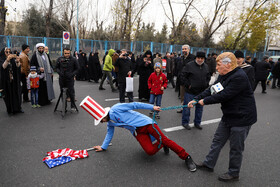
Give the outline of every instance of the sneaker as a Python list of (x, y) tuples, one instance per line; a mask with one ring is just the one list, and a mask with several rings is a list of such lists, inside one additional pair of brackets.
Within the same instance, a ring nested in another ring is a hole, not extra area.
[(209, 172), (213, 172), (214, 170), (214, 169), (209, 167), (204, 164), (204, 162), (199, 162), (201, 163), (196, 164), (197, 168), (201, 170), (204, 170)]
[(239, 176), (232, 176), (227, 173), (225, 173), (221, 175), (218, 177), (219, 182), (220, 181), (227, 182), (234, 181), (238, 181), (239, 180)]
[(105, 88), (101, 87), (99, 87), (99, 90), (105, 90)]
[(166, 155), (169, 154), (169, 148), (165, 146), (163, 147), (164, 151), (164, 152)]
[(196, 171), (196, 165), (193, 161), (190, 155), (188, 155), (188, 156), (185, 160), (185, 164), (186, 164), (189, 170), (189, 171), (194, 172)]
[(112, 92), (117, 92), (119, 90), (115, 89), (112, 89)]
[(38, 108), (42, 107), (38, 104), (35, 106)]
[(71, 112), (76, 112), (77, 111), (76, 108), (72, 107), (71, 110)]
[(32, 104), (32, 108), (36, 108), (36, 107), (35, 103), (33, 106)]
[(157, 115), (156, 113), (155, 118), (160, 119), (160, 115), (158, 113)]
[(182, 124), (183, 127), (188, 130), (191, 130), (191, 126), (190, 128), (189, 124)]
[(202, 130), (202, 126), (199, 124), (194, 124), (195, 128)]

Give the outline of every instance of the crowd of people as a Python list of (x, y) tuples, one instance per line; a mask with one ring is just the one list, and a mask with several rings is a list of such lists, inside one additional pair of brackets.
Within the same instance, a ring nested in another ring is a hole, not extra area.
[[(111, 85), (111, 92), (119, 92), (119, 103), (125, 103), (125, 96), (131, 104), (134, 100), (133, 91), (126, 91), (127, 83), (127, 77), (134, 77), (139, 74), (138, 98), (140, 102), (149, 102), (145, 105), (138, 104), (132, 105), (118, 105), (115, 110), (131, 108), (131, 110), (141, 108), (151, 110), (150, 114), (156, 113), (156, 118), (160, 118), (159, 112), (164, 91), (170, 83), (173, 89), (178, 92), (178, 96), (180, 100), (180, 105), (189, 105), (176, 111), (182, 114), (181, 124), (185, 129), (190, 130), (190, 116), (191, 108), (195, 108), (194, 127), (202, 130), (201, 121), (203, 113), (203, 105), (221, 103), (223, 116), (215, 135), (209, 152), (204, 162), (195, 165), (191, 158), (185, 150), (162, 134), (158, 128), (149, 126), (152, 122), (145, 117), (147, 124), (135, 126), (133, 133), (145, 151), (149, 154), (154, 154), (161, 148), (165, 148), (165, 152), (169, 152), (168, 147), (176, 152), (181, 159), (185, 160), (190, 171), (195, 171), (196, 167), (209, 171), (213, 171), (220, 151), (228, 139), (230, 140), (230, 162), (228, 172), (220, 176), (220, 180), (226, 181), (238, 179), (244, 147), (244, 142), (252, 125), (257, 119), (254, 91), (261, 81), (262, 93), (266, 93), (266, 87), (272, 79), (272, 90), (280, 86), (280, 59), (274, 63), (268, 56), (264, 56), (262, 61), (253, 60), (250, 56), (244, 56), (243, 52), (238, 50), (233, 53), (227, 52), (219, 55), (215, 53), (209, 54), (206, 58), (206, 52), (198, 51), (195, 55), (190, 53), (190, 45), (182, 45), (182, 54), (167, 51), (165, 55), (158, 53), (154, 54), (149, 50), (135, 58), (134, 54), (126, 49), (118, 50), (110, 49), (105, 55), (101, 64), (98, 52), (91, 52), (88, 57), (86, 53), (81, 50), (79, 52), (75, 51), (72, 56), (69, 48), (63, 48), (63, 55), (57, 59), (54, 68), (51, 62), (48, 49), (43, 43), (38, 43), (34, 52), (30, 55), (30, 46), (23, 44), (21, 53), (12, 53), (11, 49), (6, 47), (0, 51), (0, 91), (5, 103), (8, 114), (23, 113), (21, 102), (31, 102), (31, 107), (36, 108), (50, 104), (55, 98), (53, 83), (54, 69), (58, 73), (60, 89), (67, 88), (68, 101), (71, 102), (71, 110), (75, 111), (75, 91), (74, 87), (75, 81), (85, 81), (99, 83), (99, 92), (104, 92), (104, 81)], [(150, 153), (142, 137), (135, 135), (134, 132), (147, 134), (152, 133), (155, 138), (163, 137), (162, 146), (154, 149)], [(98, 151), (106, 150), (108, 146), (97, 146)], [(104, 115), (104, 122), (108, 122), (112, 116)], [(125, 112), (124, 115), (118, 114), (128, 120)]]

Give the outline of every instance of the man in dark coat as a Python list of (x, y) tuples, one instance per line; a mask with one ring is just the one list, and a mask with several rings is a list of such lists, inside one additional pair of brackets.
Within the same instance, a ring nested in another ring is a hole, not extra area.
[(259, 62), (258, 61), (255, 65), (255, 84), (253, 90), (255, 91), (256, 88), (259, 82), (260, 81), (261, 81), (262, 91), (262, 93), (266, 93), (266, 82), (269, 72), (269, 71), (271, 68), (269, 61), (269, 57), (268, 56), (264, 56), (263, 61)]
[(279, 57), (278, 62), (276, 62), (273, 69), (272, 70), (273, 77), (272, 86), (271, 88), (274, 89), (276, 88), (276, 81), (278, 80), (277, 86), (280, 87), (280, 80), (279, 82), (280, 78), (280, 59)]
[[(185, 88), (184, 103), (182, 104), (187, 105), (192, 99), (193, 101), (194, 96), (197, 95), (206, 89), (209, 85), (210, 77), (211, 77), (209, 71), (208, 66), (205, 62), (205, 53), (203, 52), (197, 52), (196, 59), (186, 64), (181, 74), (181, 83), (184, 84)], [(196, 105), (195, 113), (194, 126), (199, 129), (202, 129), (201, 124), (201, 120), (203, 111), (203, 107), (200, 105)], [(182, 126), (187, 129), (191, 131), (190, 125), (189, 127), (190, 113), (190, 109), (188, 108), (183, 108), (182, 119)]]
[(148, 79), (152, 72), (154, 71), (153, 66), (152, 52), (148, 50), (148, 51), (145, 52), (143, 56), (139, 61), (138, 71), (139, 77), (139, 91), (138, 89), (139, 95), (139, 100), (141, 101), (145, 100), (149, 101), (150, 96), (150, 92), (148, 86)]
[(249, 64), (245, 62), (244, 61), (244, 53), (242, 51), (238, 50), (234, 52), (234, 54), (237, 59), (237, 63), (240, 68), (244, 70), (244, 71), (248, 77), (251, 87), (254, 88), (255, 84), (255, 72), (253, 66), (252, 66)]
[(208, 65), (209, 71), (211, 75), (212, 76), (215, 72), (216, 74), (216, 59), (217, 55), (216, 53), (212, 53), (211, 57), (208, 57), (206, 60), (206, 64)]
[[(178, 84), (180, 88), (179, 91), (181, 102), (182, 105), (184, 102), (185, 87), (184, 83), (181, 82), (181, 73), (185, 65), (190, 62), (194, 60), (195, 60), (195, 56), (190, 53), (190, 46), (186, 44), (182, 46), (182, 51), (183, 55), (179, 61), (177, 61), (176, 70), (177, 68), (177, 73), (176, 88)], [(182, 113), (183, 109), (179, 109), (178, 111), (177, 109), (177, 113)]]
[[(128, 54), (126, 50), (124, 49), (122, 49), (119, 57), (116, 61), (115, 65), (115, 69), (117, 67), (119, 71), (118, 72), (118, 79), (119, 93), (120, 103), (124, 103), (125, 102), (126, 78), (132, 75), (132, 63), (128, 57)], [(129, 102), (133, 102), (133, 92), (127, 92), (127, 96), (129, 100)]]
[(20, 58), (15, 55), (16, 54), (11, 54), (11, 49), (7, 48), (3, 48), (0, 53), (0, 67), (1, 83), (3, 90), (2, 92), (4, 101), (7, 109), (8, 114), (23, 113), (21, 106), (21, 88), (20, 83), (21, 77), (21, 73)]
[(257, 120), (257, 113), (253, 90), (252, 89), (246, 73), (238, 67), (234, 54), (230, 52), (225, 52), (217, 57), (217, 68), (216, 68), (220, 75), (212, 87), (216, 88), (217, 85), (221, 84), (223, 86), (219, 86), (220, 92), (217, 88), (216, 92), (210, 91), (214, 88), (208, 88), (203, 92), (194, 98), (194, 100), (187, 104), (192, 108), (195, 103), (202, 105), (207, 105), (221, 103), (221, 107), (223, 114), (221, 121), (215, 133), (210, 150), (204, 161), (204, 162), (197, 164), (198, 169), (202, 169), (211, 172), (213, 172), (221, 150), (228, 140), (231, 142), (229, 143), (230, 149), (230, 158), (228, 170), (227, 172), (219, 176), (219, 181), (230, 181), (239, 180), (239, 176), (242, 160), (242, 153), (244, 150), (244, 143), (251, 127)]

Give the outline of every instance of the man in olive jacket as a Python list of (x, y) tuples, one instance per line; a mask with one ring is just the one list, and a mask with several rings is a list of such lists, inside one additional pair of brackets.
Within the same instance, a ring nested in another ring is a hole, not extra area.
[(220, 103), (223, 114), (221, 121), (215, 133), (210, 150), (203, 163), (197, 163), (197, 168), (213, 172), (216, 163), (221, 150), (228, 140), (230, 141), (230, 158), (228, 170), (227, 172), (219, 176), (219, 181), (229, 181), (238, 180), (242, 161), (242, 153), (244, 150), (244, 143), (251, 127), (257, 120), (257, 113), (253, 90), (252, 89), (248, 78), (245, 72), (239, 67), (237, 67), (237, 60), (233, 53), (227, 52), (217, 56), (217, 66), (216, 68), (220, 75), (213, 86), (216, 87), (219, 82), (223, 87), (219, 86), (220, 91), (213, 92), (214, 89), (208, 88), (203, 92), (195, 97), (194, 100), (188, 103), (188, 107), (192, 108), (197, 101), (201, 106), (206, 105)]
[(105, 90), (105, 88), (103, 88), (103, 84), (106, 78), (107, 77), (108, 77), (110, 86), (111, 86), (112, 92), (116, 92), (118, 90), (113, 86), (112, 77), (111, 71), (114, 70), (114, 67), (112, 63), (112, 56), (114, 55), (115, 51), (116, 50), (110, 49), (107, 56), (106, 55), (105, 60), (103, 68), (103, 74), (102, 79), (100, 83), (99, 90)]

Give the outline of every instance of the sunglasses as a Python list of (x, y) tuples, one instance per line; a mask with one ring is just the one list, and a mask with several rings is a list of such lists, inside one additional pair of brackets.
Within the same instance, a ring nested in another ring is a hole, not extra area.
[(5, 53), (10, 54), (11, 54), (11, 51), (5, 51)]

